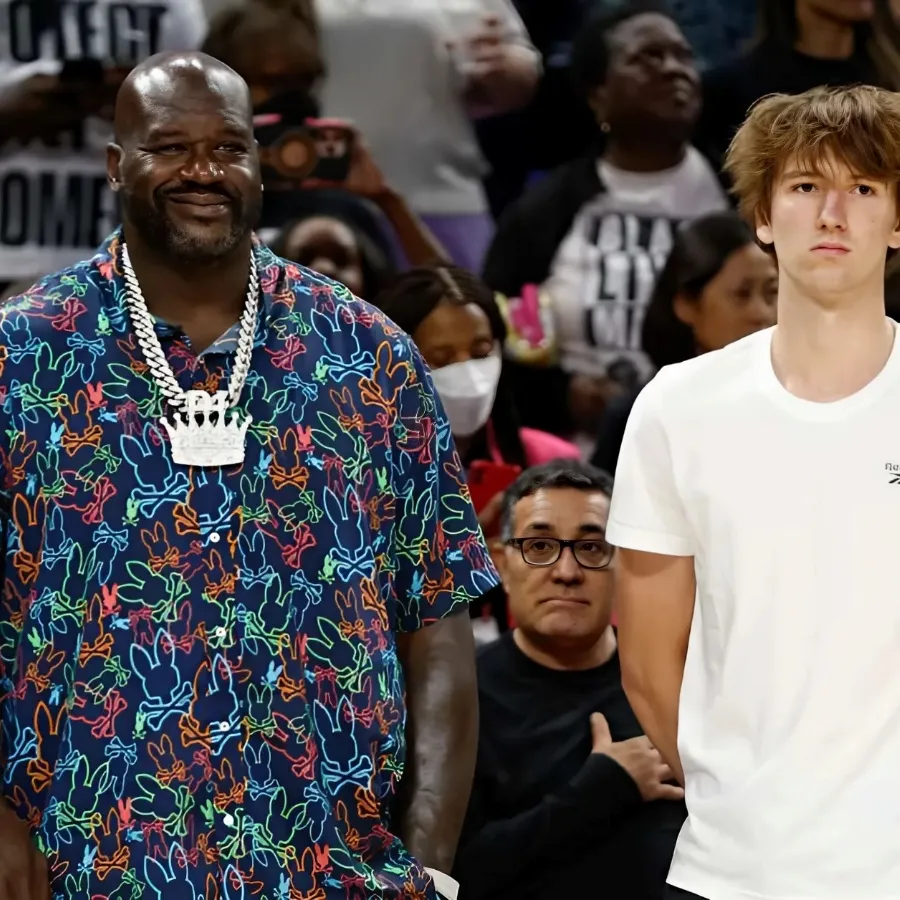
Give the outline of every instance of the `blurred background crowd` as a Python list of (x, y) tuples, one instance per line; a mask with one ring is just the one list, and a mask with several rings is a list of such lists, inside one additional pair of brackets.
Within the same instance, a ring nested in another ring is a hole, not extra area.
[[(381, 308), (412, 336), (430, 366), (470, 477), (472, 496), (506, 584), (490, 604), (472, 613), (477, 637), (498, 650), (482, 658), (483, 752), (458, 869), (467, 897), (562, 898), (596, 871), (609, 889), (603, 897), (659, 898), (680, 814), (650, 815), (637, 766), (629, 770), (631, 795), (601, 767), (582, 769), (585, 754), (608, 757), (609, 732), (595, 723), (567, 742), (567, 727), (605, 704), (613, 732), (639, 734), (613, 672), (590, 664), (607, 640), (614, 607), (612, 552), (602, 541), (603, 520), (570, 555), (552, 541), (515, 541), (524, 517), (541, 514), (560, 533), (606, 508), (623, 429), (636, 394), (660, 367), (715, 349), (776, 322), (777, 267), (733, 208), (721, 162), (732, 135), (752, 103), (765, 94), (863, 82), (900, 90), (900, 0), (451, 0), (0, 0), (0, 290), (8, 297), (50, 272), (89, 256), (118, 222), (104, 171), (116, 89), (134, 64), (158, 51), (201, 48), (236, 69), (251, 86), (266, 190), (260, 237), (287, 258), (335, 278)], [(585, 614), (560, 618), (543, 614), (538, 600), (548, 580), (583, 586)], [(900, 283), (888, 272), (888, 312), (900, 309)]]

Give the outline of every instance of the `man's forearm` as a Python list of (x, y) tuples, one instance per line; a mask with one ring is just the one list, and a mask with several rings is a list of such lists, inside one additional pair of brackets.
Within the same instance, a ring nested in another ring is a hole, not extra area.
[(654, 746), (675, 774), (679, 784), (684, 785), (684, 776), (677, 745), (679, 700), (683, 677), (684, 663), (677, 660), (656, 661), (637, 676), (628, 674), (623, 666), (623, 684), (627, 698), (640, 724)]
[(696, 577), (693, 557), (668, 555), (620, 548), (617, 559), (617, 598), (619, 606), (619, 643), (623, 687), (630, 703), (646, 734), (674, 773), (680, 784), (684, 785), (684, 775), (677, 745), (679, 702), (693, 618), (696, 590)]
[(478, 708), (473, 639), (469, 616), (467, 611), (408, 635), (398, 637), (398, 649), (405, 671), (407, 690), (407, 764), (401, 787), (398, 830), (407, 848), (422, 864), (447, 873), (451, 870), (471, 790), (477, 752)]

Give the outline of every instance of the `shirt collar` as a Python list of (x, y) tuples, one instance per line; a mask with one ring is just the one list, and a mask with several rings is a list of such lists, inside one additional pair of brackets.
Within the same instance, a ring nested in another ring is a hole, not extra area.
[[(124, 327), (127, 322), (127, 312), (125, 304), (125, 284), (121, 267), (121, 247), (124, 239), (121, 227), (107, 238), (91, 260), (91, 266), (99, 271), (101, 290), (110, 308), (107, 313), (112, 324), (118, 322)], [(273, 265), (282, 270), (279, 259), (254, 234), (252, 251), (256, 259), (260, 282), (264, 323), (267, 328), (277, 315), (273, 293), (284, 272), (272, 271)], [(228, 355), (236, 352), (240, 326), (238, 321), (199, 355), (203, 356), (215, 353)], [(157, 334), (162, 338), (175, 336), (178, 332), (177, 326), (156, 318), (155, 323)]]

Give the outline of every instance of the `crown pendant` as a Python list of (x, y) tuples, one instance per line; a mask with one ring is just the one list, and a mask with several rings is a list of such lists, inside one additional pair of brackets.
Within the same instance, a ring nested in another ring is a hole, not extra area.
[(184, 406), (173, 413), (171, 419), (164, 417), (160, 419), (170, 438), (173, 463), (178, 465), (204, 467), (218, 467), (242, 464), (245, 457), (247, 430), (252, 421), (252, 415), (242, 416), (238, 411), (228, 411), (228, 391), (221, 391), (211, 394), (205, 391), (189, 390), (184, 393)]

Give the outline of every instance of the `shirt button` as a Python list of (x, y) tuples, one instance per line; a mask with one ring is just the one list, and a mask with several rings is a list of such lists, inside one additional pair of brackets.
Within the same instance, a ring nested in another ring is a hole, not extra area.
[(225, 627), (221, 626), (217, 626), (214, 631), (214, 635), (218, 638), (224, 638), (227, 634)]
[(234, 823), (234, 817), (230, 813), (226, 813), (223, 818), (223, 821), (226, 827), (231, 827)]
[(211, 533), (210, 538), (211, 543), (218, 543), (220, 540), (220, 536), (218, 532), (215, 532)]

